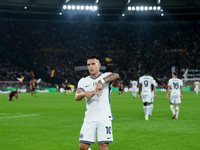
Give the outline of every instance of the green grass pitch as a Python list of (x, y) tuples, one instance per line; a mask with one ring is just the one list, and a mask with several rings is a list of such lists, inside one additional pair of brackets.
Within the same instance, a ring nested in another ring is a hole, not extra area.
[[(9, 94), (0, 94), (0, 150), (79, 150), (79, 134), (83, 121), (85, 109), (85, 100), (79, 101), (74, 101), (75, 93), (69, 96), (64, 95), (64, 93), (37, 93), (37, 97), (31, 97), (29, 93), (21, 93), (19, 96), (20, 101), (12, 100), (14, 101), (5, 101)], [(114, 117), (113, 124), (113, 129), (114, 143), (109, 145), (109, 150), (200, 150), (200, 94), (198, 95), (194, 92), (184, 92), (178, 120), (171, 119), (172, 115), (169, 105), (169, 101), (166, 97), (166, 92), (157, 92), (157, 97), (154, 102), (153, 114), (148, 122), (144, 120), (143, 104), (139, 98), (133, 99), (131, 92), (124, 93), (122, 97), (119, 97), (117, 92), (113, 92), (111, 95), (111, 106)], [(98, 150), (97, 141), (95, 144), (90, 146), (92, 150)]]

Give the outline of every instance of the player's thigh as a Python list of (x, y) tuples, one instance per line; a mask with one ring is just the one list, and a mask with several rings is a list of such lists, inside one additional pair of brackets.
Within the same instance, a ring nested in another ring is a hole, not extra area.
[(146, 103), (151, 103), (151, 96), (149, 95), (142, 95), (142, 101), (143, 103), (148, 102)]
[(112, 126), (112, 121), (108, 120), (106, 121), (99, 121), (98, 125), (97, 126), (97, 140), (99, 144), (102, 143), (113, 143), (113, 139)]
[(94, 144), (96, 139), (96, 134), (97, 122), (84, 122), (81, 129), (80, 133), (79, 142), (81, 143)]

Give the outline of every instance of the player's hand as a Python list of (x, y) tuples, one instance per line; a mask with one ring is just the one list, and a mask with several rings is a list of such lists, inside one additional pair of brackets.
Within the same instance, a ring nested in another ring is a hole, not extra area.
[(168, 100), (170, 96), (168, 95), (170, 94), (167, 94), (167, 98)]
[(140, 98), (138, 99), (141, 99), (141, 95), (137, 96)]
[(182, 93), (180, 96), (181, 100), (182, 98)]
[(89, 91), (85, 91), (84, 93), (85, 97), (90, 98), (96, 95), (95, 93)]
[(102, 89), (103, 85), (101, 83), (97, 83), (94, 93), (99, 97), (99, 94)]
[(154, 98), (156, 98), (156, 94), (154, 94)]

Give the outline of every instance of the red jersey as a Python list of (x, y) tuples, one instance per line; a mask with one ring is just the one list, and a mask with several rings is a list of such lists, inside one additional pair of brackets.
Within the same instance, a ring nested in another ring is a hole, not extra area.
[(16, 93), (17, 95), (17, 91), (10, 91), (12, 92), (8, 95), (11, 97), (13, 97)]
[(65, 89), (68, 89), (66, 90), (70, 89), (70, 86), (69, 88), (70, 84), (69, 82), (64, 82)]

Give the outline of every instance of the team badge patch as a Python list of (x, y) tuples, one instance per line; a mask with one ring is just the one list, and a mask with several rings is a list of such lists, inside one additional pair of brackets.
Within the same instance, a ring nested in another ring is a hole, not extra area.
[(81, 140), (83, 138), (83, 134), (81, 132), (80, 137)]

